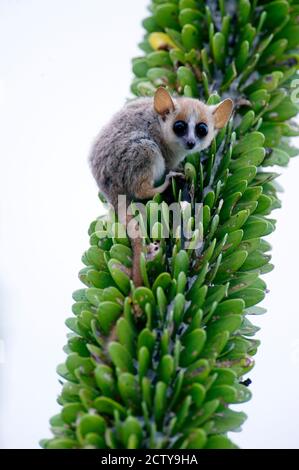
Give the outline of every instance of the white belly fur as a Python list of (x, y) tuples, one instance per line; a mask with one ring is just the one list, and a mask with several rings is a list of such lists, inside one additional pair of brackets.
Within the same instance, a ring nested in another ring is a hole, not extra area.
[(153, 169), (153, 179), (155, 183), (160, 181), (163, 176), (165, 172), (165, 161), (162, 155), (157, 155), (155, 161), (155, 163)]

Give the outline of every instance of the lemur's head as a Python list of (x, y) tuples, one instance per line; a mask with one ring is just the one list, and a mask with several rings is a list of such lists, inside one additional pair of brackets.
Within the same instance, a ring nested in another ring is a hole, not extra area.
[(208, 147), (219, 130), (225, 126), (230, 119), (233, 109), (233, 101), (229, 98), (216, 105), (207, 105), (197, 99), (181, 97), (173, 99), (165, 88), (159, 87), (154, 95), (154, 109), (158, 114), (163, 136), (165, 142), (175, 154), (185, 155), (189, 153), (200, 151)]

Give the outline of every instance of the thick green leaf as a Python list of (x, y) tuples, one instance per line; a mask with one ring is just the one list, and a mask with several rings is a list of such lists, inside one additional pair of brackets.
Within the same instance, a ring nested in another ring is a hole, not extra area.
[(206, 340), (206, 334), (205, 330), (201, 329), (196, 329), (184, 337), (182, 343), (184, 348), (180, 355), (180, 364), (182, 367), (186, 367), (194, 362), (198, 358)]
[(245, 414), (246, 413), (238, 412), (228, 409), (220, 412), (214, 416), (213, 421), (213, 425), (212, 429), (213, 433), (225, 433), (232, 430), (237, 430), (243, 424), (247, 417)]
[(160, 27), (165, 28), (165, 27), (170, 28), (178, 29), (179, 26), (178, 21), (178, 8), (175, 4), (171, 3), (164, 3), (166, 4), (159, 5), (155, 10), (155, 15), (154, 13), (155, 20)]
[(134, 368), (132, 358), (124, 346), (120, 345), (120, 344), (115, 342), (111, 342), (108, 348), (111, 359), (115, 366), (119, 368), (121, 371), (126, 372), (134, 372)]

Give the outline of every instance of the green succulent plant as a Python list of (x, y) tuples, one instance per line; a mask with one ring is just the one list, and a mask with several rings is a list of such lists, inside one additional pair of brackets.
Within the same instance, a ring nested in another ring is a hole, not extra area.
[[(264, 313), (259, 304), (265, 296), (266, 284), (259, 276), (272, 270), (269, 252), (272, 246), (263, 238), (273, 232), (276, 224), (270, 213), (279, 206), (277, 175), (272, 166), (285, 166), (299, 151), (290, 145), (290, 137), (299, 135), (299, 129), (292, 120), (299, 108), (292, 98), (293, 86), (299, 64), (299, 0), (243, 0), (237, 1), (153, 0), (149, 8), (150, 14), (143, 22), (146, 33), (140, 46), (144, 55), (133, 60), (133, 93), (139, 96), (152, 95), (158, 86), (165, 86), (174, 94), (197, 97), (214, 105), (226, 96), (235, 99), (236, 111), (229, 125), (220, 133), (207, 151), (187, 157), (185, 164), (186, 181), (174, 180), (171, 190), (155, 198), (167, 212), (167, 202), (184, 201), (203, 203), (202, 221), (196, 230), (204, 239), (200, 250), (185, 250), (175, 232), (167, 239), (161, 239), (161, 223), (157, 223), (156, 249), (151, 249), (155, 239), (147, 239), (145, 252), (140, 259), (144, 286), (134, 288), (128, 270), (132, 263), (132, 252), (128, 237), (101, 238), (97, 219), (89, 226), (90, 247), (82, 257), (85, 266), (78, 274), (85, 287), (74, 293), (73, 316), (65, 322), (71, 331), (65, 350), (68, 358), (57, 370), (64, 382), (58, 401), (62, 409), (50, 422), (54, 437), (41, 441), (44, 448), (177, 448), (186, 449), (236, 448), (226, 433), (239, 429), (246, 418), (245, 413), (231, 410), (230, 405), (248, 401), (251, 395), (244, 376), (252, 369), (259, 342), (253, 337), (258, 329), (251, 321), (252, 316)], [(133, 313), (137, 305), (142, 314), (137, 320)], [(150, 200), (147, 204), (148, 216), (152, 205)]]

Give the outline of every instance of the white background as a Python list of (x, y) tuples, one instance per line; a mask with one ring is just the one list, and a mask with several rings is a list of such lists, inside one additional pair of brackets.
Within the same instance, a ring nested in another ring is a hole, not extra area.
[[(48, 418), (59, 410), (55, 400), (60, 388), (55, 371), (55, 366), (65, 358), (62, 349), (67, 331), (63, 321), (70, 315), (71, 292), (80, 286), (77, 276), (81, 255), (88, 246), (87, 230), (90, 222), (99, 214), (100, 208), (95, 184), (90, 174), (86, 159), (93, 136), (129, 95), (129, 85), (132, 77), (130, 59), (139, 54), (137, 44), (142, 38), (141, 20), (145, 17), (147, 0), (114, 1), (92, 0), (0, 0), (0, 90), (1, 218), (0, 331), (1, 343), (0, 386), (1, 448), (36, 448), (40, 438), (48, 437)], [(253, 397), (251, 402), (238, 407), (250, 415), (241, 433), (232, 436), (236, 443), (246, 448), (298, 448), (299, 390), (298, 232), (298, 227), (299, 159), (293, 161), (280, 179), (287, 192), (282, 196), (283, 209), (274, 213), (278, 220), (278, 229), (271, 239), (276, 270), (267, 277), (270, 293), (263, 305), (269, 309), (267, 315), (255, 319), (262, 328), (258, 335), (262, 344), (256, 357), (257, 365), (251, 374)]]

